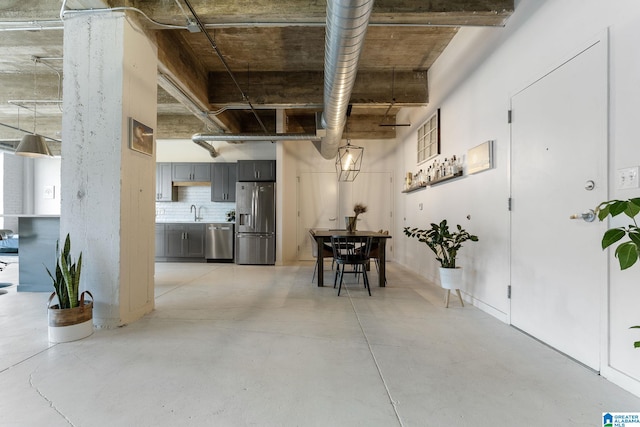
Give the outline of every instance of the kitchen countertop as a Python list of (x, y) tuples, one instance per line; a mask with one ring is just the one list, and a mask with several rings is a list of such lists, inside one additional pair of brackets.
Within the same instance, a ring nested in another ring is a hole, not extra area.
[(156, 221), (156, 224), (235, 224), (235, 222), (221, 221), (198, 221), (188, 220), (180, 221), (174, 220), (171, 220), (167, 221)]

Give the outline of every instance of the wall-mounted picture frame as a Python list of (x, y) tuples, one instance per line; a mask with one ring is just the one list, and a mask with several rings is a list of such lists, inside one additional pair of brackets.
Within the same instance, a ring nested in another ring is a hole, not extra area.
[(153, 129), (143, 124), (132, 118), (129, 118), (129, 147), (133, 150), (148, 155), (153, 155), (154, 142), (153, 135)]
[(440, 109), (438, 109), (418, 128), (417, 141), (417, 163), (420, 164), (435, 157), (440, 154), (440, 147), (441, 143), (440, 136)]
[(488, 170), (493, 168), (493, 142), (491, 139), (468, 150), (467, 155), (467, 174), (473, 174)]

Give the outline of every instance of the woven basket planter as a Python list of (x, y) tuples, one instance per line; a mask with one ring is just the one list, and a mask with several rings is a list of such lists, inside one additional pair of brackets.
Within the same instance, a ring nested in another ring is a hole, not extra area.
[[(92, 310), (93, 308), (93, 295), (88, 291), (84, 291), (81, 295), (78, 307), (66, 309), (60, 309), (58, 304), (54, 305), (49, 305), (55, 296), (54, 292), (50, 297), (48, 303), (48, 333), (49, 341), (57, 343), (75, 341), (90, 336), (93, 332)], [(85, 301), (85, 293), (91, 297), (91, 301)]]

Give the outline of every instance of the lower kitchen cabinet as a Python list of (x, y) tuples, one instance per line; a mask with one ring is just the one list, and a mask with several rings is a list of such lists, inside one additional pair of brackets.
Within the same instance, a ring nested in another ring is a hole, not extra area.
[(165, 256), (165, 224), (155, 224), (155, 256), (156, 258)]
[[(204, 262), (205, 246), (205, 224), (191, 224), (167, 223), (165, 224), (156, 224), (156, 257), (167, 259), (197, 259)], [(164, 226), (163, 231), (160, 226)], [(158, 234), (162, 231), (162, 236)]]

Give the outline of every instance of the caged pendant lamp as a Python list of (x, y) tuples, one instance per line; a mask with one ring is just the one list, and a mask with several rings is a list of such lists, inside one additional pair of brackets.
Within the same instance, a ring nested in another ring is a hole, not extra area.
[(364, 147), (352, 146), (348, 138), (346, 146), (339, 147), (335, 165), (338, 176), (338, 181), (354, 181), (360, 171), (362, 162)]
[[(31, 134), (24, 135), (16, 149), (15, 154), (28, 157), (39, 157), (52, 156), (43, 136), (36, 134), (37, 101), (34, 99), (34, 104), (33, 133)], [(36, 74), (35, 65), (37, 65), (37, 58), (34, 58), (34, 96), (36, 93)]]

